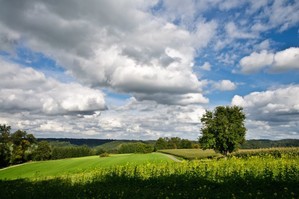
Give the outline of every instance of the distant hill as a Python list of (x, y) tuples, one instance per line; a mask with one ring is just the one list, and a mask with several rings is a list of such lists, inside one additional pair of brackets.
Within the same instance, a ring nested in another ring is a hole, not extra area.
[[(44, 140), (53, 143), (55, 143), (55, 145), (59, 145), (60, 144), (66, 146), (67, 144), (72, 145), (86, 145), (90, 147), (100, 147), (108, 151), (118, 149), (121, 145), (121, 144), (133, 142), (141, 142), (149, 144), (155, 144), (155, 140), (127, 140), (105, 139), (94, 139), (62, 138), (38, 138), (39, 142), (40, 141)], [(240, 147), (243, 149), (254, 149), (261, 148), (282, 147), (299, 147), (299, 139), (290, 139), (274, 140), (258, 139), (256, 140), (248, 140)], [(198, 143), (195, 140), (194, 143)]]
[(142, 141), (140, 140), (126, 140), (106, 139), (98, 139), (70, 138), (39, 138), (36, 140), (41, 141), (47, 141), (51, 143), (56, 146), (63, 146), (78, 145), (76, 146), (86, 145), (90, 147), (95, 147), (100, 146), (106, 149), (108, 149), (110, 150), (118, 148), (121, 144), (133, 142), (141, 142), (149, 144), (155, 144), (155, 141), (153, 140)]
[(38, 138), (38, 141), (41, 141), (56, 142), (70, 143), (72, 145), (78, 145), (78, 146), (82, 145), (86, 145), (90, 147), (93, 147), (105, 144), (116, 140), (108, 139), (89, 139), (67, 138)]
[(289, 139), (275, 140), (271, 140), (262, 139), (258, 140), (248, 140), (240, 147), (243, 149), (251, 149), (264, 148), (281, 147), (299, 147), (299, 139)]

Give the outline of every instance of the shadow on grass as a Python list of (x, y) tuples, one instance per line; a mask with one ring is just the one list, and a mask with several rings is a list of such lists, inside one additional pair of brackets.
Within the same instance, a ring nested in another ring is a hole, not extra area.
[(221, 182), (211, 181), (198, 177), (192, 177), (184, 175), (174, 175), (166, 177), (164, 176), (142, 180), (144, 179), (120, 176), (112, 176), (104, 178), (95, 178), (89, 182), (84, 182), (72, 183), (70, 179), (58, 179), (36, 181), (32, 181), (21, 179), (20, 180), (0, 181), (0, 198), (62, 198), (147, 198), (186, 198), (190, 199), (195, 198), (298, 198), (298, 180), (285, 182), (272, 181), (268, 179), (240, 179), (236, 178), (232, 179), (227, 179)]

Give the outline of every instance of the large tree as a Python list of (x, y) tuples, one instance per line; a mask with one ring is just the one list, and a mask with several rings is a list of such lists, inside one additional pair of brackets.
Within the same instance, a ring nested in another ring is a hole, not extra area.
[(246, 129), (244, 123), (245, 119), (245, 115), (242, 108), (237, 106), (217, 106), (214, 111), (206, 111), (201, 120), (203, 126), (201, 129), (202, 135), (199, 139), (199, 143), (203, 149), (213, 149), (225, 155), (234, 151), (239, 148), (239, 145), (243, 143), (245, 140)]
[(10, 144), (10, 133), (11, 127), (4, 124), (5, 125), (1, 125), (0, 123), (0, 168), (9, 165), (10, 157), (11, 159)]

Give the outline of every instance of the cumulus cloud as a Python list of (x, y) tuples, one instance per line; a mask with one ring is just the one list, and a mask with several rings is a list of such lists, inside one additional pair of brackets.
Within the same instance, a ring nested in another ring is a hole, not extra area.
[[(0, 26), (5, 28), (0, 33), (6, 37), (12, 32), (17, 33), (10, 40), (24, 43), (25, 46), (35, 51), (40, 52), (53, 59), (70, 74), (86, 85), (94, 87), (107, 87), (119, 91), (134, 94), (150, 95), (154, 93), (174, 93), (173, 98), (178, 97), (178, 101), (184, 96), (201, 91), (200, 84), (192, 70), (195, 51), (200, 48), (207, 46), (216, 31), (217, 25), (216, 21), (201, 21), (193, 31), (189, 31), (162, 18), (155, 17), (146, 11), (158, 2), (134, 1), (119, 2), (103, 1), (91, 1), (87, 3), (79, 1), (72, 2), (71, 9), (66, 1), (55, 3), (32, 0), (15, 5), (13, 1), (2, 2), (0, 10)], [(159, 101), (159, 99), (152, 98), (152, 100)]]
[(223, 91), (231, 91), (236, 89), (237, 87), (237, 85), (233, 82), (229, 80), (222, 80), (218, 82), (215, 82), (213, 85), (213, 86), (215, 89)]
[(299, 48), (292, 47), (281, 51), (277, 52), (274, 57), (274, 61), (272, 69), (274, 71), (283, 71), (295, 69), (298, 70), (299, 68)]
[(246, 74), (251, 73), (257, 72), (264, 68), (268, 67), (270, 71), (275, 72), (282, 72), (290, 70), (298, 70), (299, 68), (299, 48), (295, 47), (293, 47), (274, 53), (269, 52), (265, 50), (261, 51), (260, 53), (254, 52), (248, 56), (244, 57), (240, 60), (241, 71)]
[(254, 52), (249, 55), (250, 56), (243, 57), (240, 61), (241, 70), (242, 72), (247, 74), (257, 72), (263, 68), (272, 64), (273, 63), (274, 55), (273, 53), (269, 53), (268, 51), (264, 50), (259, 53)]
[(53, 114), (89, 114), (94, 113), (94, 111), (102, 110), (106, 109), (104, 95), (101, 91), (89, 88), (76, 83), (62, 83), (50, 78), (46, 78), (43, 73), (37, 71), (31, 68), (23, 68), (18, 65), (10, 63), (1, 59), (0, 60), (1, 69), (0, 74), (1, 82), (0, 80), (1, 94), (0, 99), (1, 105), (0, 109), (5, 112), (17, 113), (18, 112), (26, 111), (34, 113)]
[[(253, 131), (257, 128), (260, 128), (265, 131), (268, 127), (269, 134), (267, 138), (271, 137), (270, 136), (278, 138), (299, 137), (298, 126), (299, 128), (299, 105), (298, 101), (299, 95), (299, 85), (290, 85), (285, 87), (266, 91), (262, 92), (254, 92), (242, 97), (237, 95), (233, 97), (232, 101), (232, 105), (236, 105), (244, 107), (244, 109), (250, 122), (250, 134), (259, 137), (259, 135)], [(258, 127), (254, 126), (254, 124), (259, 124)], [(286, 137), (282, 137), (283, 134)], [(262, 133), (264, 132), (258, 131)]]

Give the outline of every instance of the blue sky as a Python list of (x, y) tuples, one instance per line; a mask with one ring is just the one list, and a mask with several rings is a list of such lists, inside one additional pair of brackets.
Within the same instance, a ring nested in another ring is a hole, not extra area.
[(153, 139), (176, 136), (196, 140), (200, 134), (200, 118), (207, 108), (211, 110), (219, 105), (235, 105), (242, 106), (246, 115), (247, 139), (272, 139), (299, 138), (299, 5), (298, 1), (275, 0), (247, 1), (226, 0), (184, 1), (169, 0), (145, 1), (79, 1), (72, 2), (65, 0), (55, 3), (33, 0), (26, 0), (16, 4), (12, 1), (3, 1), (0, 10), (0, 64), (2, 69), (0, 76), (2, 80), (0, 84), (1, 95), (0, 121), (13, 127), (27, 130), (39, 137), (67, 137), (129, 139)]

